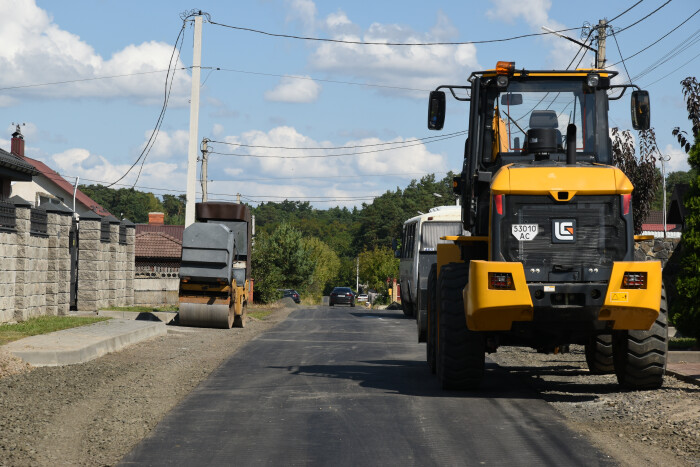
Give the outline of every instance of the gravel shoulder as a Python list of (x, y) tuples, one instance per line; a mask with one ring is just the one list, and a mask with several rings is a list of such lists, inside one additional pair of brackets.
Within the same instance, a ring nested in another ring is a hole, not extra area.
[[(46, 367), (30, 369), (19, 361), (0, 354), (0, 465), (114, 465), (155, 427), (162, 417), (238, 348), (286, 318), (292, 309), (282, 307), (262, 321), (250, 319), (245, 329), (222, 330), (171, 326), (166, 336), (158, 337), (84, 364), (62, 367)], [(572, 429), (581, 433), (623, 466), (656, 465), (700, 465), (700, 387), (667, 376), (663, 389), (653, 391), (619, 391), (614, 375), (593, 376), (588, 374), (582, 347), (572, 345), (570, 354), (544, 355), (528, 349), (503, 348), (489, 357), (501, 366), (518, 375), (524, 384), (536, 391), (562, 414)]]
[(249, 319), (245, 328), (226, 330), (169, 326), (168, 335), (149, 340), (83, 364), (60, 367), (44, 367), (31, 369), (7, 354), (0, 356), (0, 435), (0, 465), (16, 466), (35, 465), (114, 465), (154, 428), (164, 415), (225, 360), (251, 339), (285, 319), (293, 308), (279, 308), (264, 320)]
[(551, 355), (540, 354), (533, 350), (507, 347), (501, 348), (489, 357), (502, 367), (519, 376), (565, 417), (569, 426), (587, 437), (598, 447), (624, 466), (657, 465), (683, 466), (687, 465), (700, 466), (700, 387), (667, 375), (662, 388), (651, 391), (620, 391), (615, 375), (592, 375), (588, 372), (583, 346), (571, 346), (570, 353)]

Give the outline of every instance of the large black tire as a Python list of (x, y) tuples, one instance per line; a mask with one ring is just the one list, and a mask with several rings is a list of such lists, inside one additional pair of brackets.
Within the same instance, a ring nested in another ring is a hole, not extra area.
[(436, 316), (437, 312), (436, 305), (437, 271), (437, 264), (432, 264), (428, 277), (427, 310), (427, 315), (426, 319), (427, 323), (426, 338), (426, 359), (432, 374), (436, 374), (436, 353), (437, 331), (437, 321)]
[(406, 317), (413, 317), (413, 308), (411, 302), (410, 302), (406, 300), (402, 299), (402, 308), (403, 312)]
[(437, 373), (443, 389), (475, 389), (479, 387), (484, 376), (485, 368), (485, 339), (482, 333), (471, 331), (467, 328), (464, 307), (462, 292), (468, 281), (468, 264), (456, 263), (451, 263), (442, 267), (438, 281), (439, 313), (439, 339), (437, 361)]
[[(424, 308), (424, 304), (420, 301), (421, 294), (420, 287), (417, 291), (415, 303), (415, 312), (414, 314), (416, 319), (418, 338), (418, 343), (426, 342), (427, 318), (427, 312)], [(421, 282), (419, 275), (417, 283), (419, 286)]]
[(656, 389), (662, 386), (667, 361), (668, 345), (667, 305), (665, 289), (662, 285), (660, 312), (658, 317), (650, 330), (646, 331), (616, 331), (613, 335), (613, 352), (615, 372), (620, 385), (630, 389)]
[(590, 338), (585, 347), (585, 353), (586, 359), (590, 373), (598, 375), (614, 373), (614, 365), (612, 343), (612, 335), (598, 335)]

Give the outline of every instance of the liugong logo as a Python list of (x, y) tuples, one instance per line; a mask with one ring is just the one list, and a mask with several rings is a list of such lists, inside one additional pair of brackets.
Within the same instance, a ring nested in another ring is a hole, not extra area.
[(572, 243), (576, 241), (576, 219), (552, 219), (552, 243)]

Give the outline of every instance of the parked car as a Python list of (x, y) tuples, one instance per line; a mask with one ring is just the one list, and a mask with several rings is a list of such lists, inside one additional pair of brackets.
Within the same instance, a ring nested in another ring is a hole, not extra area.
[(355, 295), (352, 290), (348, 287), (335, 287), (331, 293), (329, 299), (329, 305), (332, 306), (336, 304), (347, 304), (354, 308), (355, 304)]
[(359, 302), (367, 302), (368, 300), (368, 295), (366, 294), (359, 294), (358, 296), (357, 294), (356, 301)]
[(299, 304), (300, 302), (300, 297), (297, 291), (292, 289), (283, 289), (283, 298), (287, 297), (292, 298), (295, 303)]

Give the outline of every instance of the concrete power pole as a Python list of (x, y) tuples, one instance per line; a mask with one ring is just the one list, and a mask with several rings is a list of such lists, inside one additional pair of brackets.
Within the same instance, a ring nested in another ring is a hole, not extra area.
[(597, 28), (598, 32), (598, 47), (596, 69), (603, 69), (605, 66), (606, 44), (607, 20), (603, 19), (599, 21)]
[(190, 125), (188, 155), (187, 185), (186, 198), (185, 228), (195, 222), (195, 197), (198, 133), (199, 98), (200, 90), (202, 31), (202, 26), (203, 18), (201, 13), (194, 18), (194, 39), (192, 73), (192, 81), (190, 107)]
[(209, 139), (204, 138), (202, 142), (202, 160), (201, 175), (202, 197), (202, 202), (207, 202), (207, 178), (208, 174), (207, 170), (208, 160), (208, 144)]

